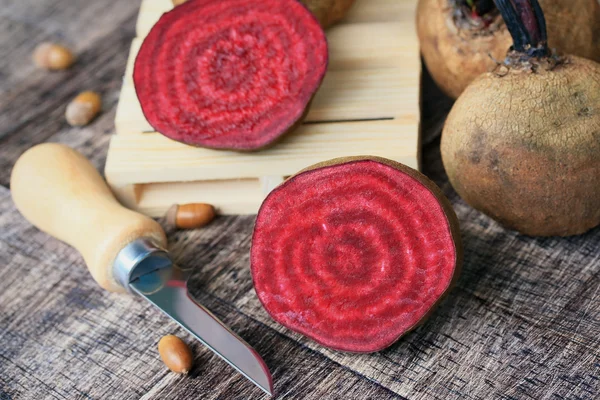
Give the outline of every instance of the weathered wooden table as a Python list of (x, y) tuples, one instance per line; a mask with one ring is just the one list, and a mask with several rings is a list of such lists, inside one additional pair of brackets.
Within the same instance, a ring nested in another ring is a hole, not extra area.
[[(391, 399), (592, 399), (600, 397), (600, 228), (575, 238), (528, 238), (506, 230), (460, 201), (447, 182), (439, 157), (439, 128), (450, 104), (425, 77), (423, 136), (424, 172), (437, 181), (453, 202), (461, 223), (465, 249), (465, 265), (458, 286), (425, 324), (383, 352), (370, 355), (354, 355), (328, 351), (275, 324), (261, 308), (252, 288), (248, 259), (253, 216), (219, 218), (206, 229), (183, 233), (169, 232), (171, 250), (177, 261), (199, 269), (193, 285), (194, 294), (262, 354), (273, 372), (277, 398), (318, 399)], [(157, 356), (156, 343), (162, 335), (174, 332), (187, 337), (177, 326), (137, 298), (106, 293), (94, 284), (76, 251), (31, 227), (16, 211), (10, 198), (9, 177), (14, 160), (28, 147), (44, 141), (64, 142), (82, 151), (101, 169), (104, 163), (108, 139), (113, 127), (114, 111), (138, 9), (138, 1), (110, 0), (4, 0), (0, 1), (0, 341), (0, 399), (84, 398), (105, 399), (224, 399), (265, 398), (262, 393), (200, 345), (194, 345), (197, 365), (186, 378), (169, 373)], [(29, 58), (35, 45), (44, 40), (65, 41), (80, 55), (78, 64), (68, 72), (50, 74), (34, 69)], [(83, 88), (103, 92), (105, 112), (89, 127), (74, 130), (65, 123), (63, 115), (66, 103)]]

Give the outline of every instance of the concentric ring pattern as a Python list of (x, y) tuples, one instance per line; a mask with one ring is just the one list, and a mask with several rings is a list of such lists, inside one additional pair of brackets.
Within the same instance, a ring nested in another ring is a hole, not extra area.
[(134, 83), (144, 114), (151, 125), (159, 132), (175, 140), (204, 147), (250, 150), (266, 146), (283, 134), (300, 119), (321, 82), (326, 71), (328, 53), (326, 40), (322, 29), (312, 14), (298, 0), (190, 0), (162, 16), (145, 39), (137, 56), (134, 69)]
[(449, 287), (457, 268), (457, 251), (450, 223), (438, 198), (420, 181), (394, 167), (371, 160), (359, 160), (307, 171), (292, 178), (273, 191), (264, 202), (258, 215), (253, 238), (251, 257), (252, 276), (258, 297), (268, 312), (276, 321), (330, 348), (355, 352), (373, 352), (387, 347), (423, 319)]

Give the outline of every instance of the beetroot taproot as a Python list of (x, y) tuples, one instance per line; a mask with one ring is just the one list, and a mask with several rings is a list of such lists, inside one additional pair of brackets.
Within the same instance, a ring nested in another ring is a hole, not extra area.
[(329, 348), (351, 352), (374, 352), (386, 348), (425, 319), (457, 278), (462, 258), (460, 234), (457, 218), (450, 204), (436, 185), (419, 172), (393, 161), (376, 157), (350, 157), (336, 159), (307, 168), (283, 183), (269, 194), (258, 213), (252, 241), (251, 268), (255, 290), (262, 304), (275, 321)]
[[(492, 0), (420, 0), (418, 4), (417, 17), (417, 29), (423, 58), (431, 75), (441, 89), (452, 98), (457, 98), (476, 77), (495, 68), (497, 60), (503, 59), (512, 42), (511, 36), (504, 22)], [(600, 61), (600, 6), (597, 0), (539, 0), (548, 22), (548, 36), (549, 46), (559, 52)]]
[(218, 149), (255, 150), (269, 145), (293, 128), (303, 117), (326, 72), (328, 61), (327, 43), (323, 30), (314, 16), (307, 8), (296, 0), (189, 0), (163, 15), (144, 40), (135, 62), (134, 73), (135, 88), (144, 114), (151, 126), (167, 137), (191, 145)]
[(525, 234), (539, 236), (568, 236), (582, 233), (600, 224), (600, 64), (574, 56), (558, 57), (552, 55), (546, 44), (545, 21), (537, 0), (510, 0), (518, 5), (515, 9), (508, 0), (496, 0), (515, 38), (514, 50), (510, 51), (503, 67), (496, 72), (483, 74), (470, 85), (455, 103), (448, 117), (442, 135), (441, 147), (442, 159), (450, 181), (460, 196), (468, 203), (508, 227)]

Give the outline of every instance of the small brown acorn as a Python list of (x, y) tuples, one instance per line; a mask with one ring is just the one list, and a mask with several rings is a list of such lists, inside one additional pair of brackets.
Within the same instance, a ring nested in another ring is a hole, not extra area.
[(185, 342), (175, 335), (168, 335), (161, 338), (158, 344), (158, 350), (161, 358), (165, 365), (173, 372), (183, 374), (187, 374), (192, 367), (193, 361), (193, 356), (191, 351)]
[(95, 118), (100, 111), (102, 103), (100, 95), (98, 93), (91, 91), (86, 91), (81, 93), (71, 101), (67, 107), (65, 115), (67, 122), (72, 126), (85, 126)]
[(38, 67), (50, 70), (61, 70), (69, 68), (74, 62), (75, 58), (72, 52), (64, 46), (53, 43), (45, 42), (37, 46), (33, 53), (32, 58), (34, 62)]
[(216, 215), (214, 207), (212, 205), (203, 203), (191, 203), (181, 205), (175, 204), (168, 209), (166, 216), (166, 221), (168, 225), (173, 226), (179, 229), (195, 229), (206, 225), (212, 221)]

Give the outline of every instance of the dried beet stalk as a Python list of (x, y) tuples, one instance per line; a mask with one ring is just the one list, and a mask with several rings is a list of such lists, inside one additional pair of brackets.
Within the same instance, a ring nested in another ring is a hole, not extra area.
[(145, 39), (135, 62), (134, 81), (137, 94), (147, 120), (157, 131), (170, 138), (187, 144), (217, 149), (254, 150), (267, 146), (291, 129), (304, 115), (325, 74), (328, 61), (327, 43), (323, 31), (315, 17), (298, 0), (190, 0), (162, 16)]
[(279, 323), (333, 349), (352, 352), (374, 352), (386, 348), (425, 319), (457, 277), (462, 256), (457, 217), (448, 201), (434, 183), (418, 172), (395, 162), (377, 157), (349, 157), (315, 165), (287, 180), (269, 195), (259, 211), (254, 232), (251, 254), (251, 270), (256, 291), (267, 312)]

